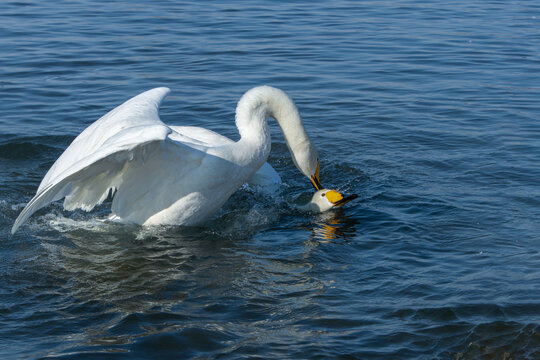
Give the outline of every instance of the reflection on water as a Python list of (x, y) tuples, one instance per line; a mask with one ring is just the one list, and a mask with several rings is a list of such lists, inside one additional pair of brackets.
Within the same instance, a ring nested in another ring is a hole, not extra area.
[(356, 218), (345, 215), (342, 209), (337, 209), (323, 213), (318, 214), (313, 222), (312, 235), (312, 240), (322, 242), (332, 242), (336, 240), (345, 240), (354, 238), (356, 234), (356, 226), (359, 222)]

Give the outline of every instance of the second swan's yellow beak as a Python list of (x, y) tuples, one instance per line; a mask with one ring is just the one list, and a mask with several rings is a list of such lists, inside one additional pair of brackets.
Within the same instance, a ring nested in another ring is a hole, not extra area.
[(342, 194), (335, 190), (331, 190), (327, 192), (326, 193), (326, 197), (334, 207), (339, 207), (358, 197), (358, 195), (354, 194), (345, 197), (344, 198)]
[(323, 189), (323, 187), (320, 182), (319, 177), (319, 172), (320, 168), (319, 164), (319, 160), (317, 158), (317, 164), (315, 172), (315, 174), (311, 176), (310, 180), (312, 184), (317, 191)]

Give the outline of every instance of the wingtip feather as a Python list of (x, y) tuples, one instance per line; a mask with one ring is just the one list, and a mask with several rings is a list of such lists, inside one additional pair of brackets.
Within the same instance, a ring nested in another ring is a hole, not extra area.
[(26, 215), (27, 211), (24, 211), (28, 208), (26, 206), (21, 213), (19, 215), (15, 221), (11, 229), (11, 235), (15, 234), (15, 233), (26, 220), (27, 219), (29, 215)]

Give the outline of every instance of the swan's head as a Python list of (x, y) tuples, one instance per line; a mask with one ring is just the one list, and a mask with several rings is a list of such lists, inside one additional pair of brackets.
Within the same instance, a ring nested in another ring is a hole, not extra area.
[(358, 197), (358, 195), (354, 194), (344, 197), (342, 194), (335, 190), (325, 189), (317, 190), (309, 203), (302, 207), (306, 210), (317, 212), (322, 212), (338, 207), (340, 207), (352, 200)]

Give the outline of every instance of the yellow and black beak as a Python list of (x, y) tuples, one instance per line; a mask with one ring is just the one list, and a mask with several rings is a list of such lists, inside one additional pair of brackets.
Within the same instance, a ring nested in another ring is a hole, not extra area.
[(355, 199), (359, 197), (357, 196), (359, 195), (353, 194), (342, 198), (342, 199), (336, 202), (332, 204), (336, 207), (338, 207), (342, 206), (350, 201)]
[(327, 200), (331, 202), (334, 207), (339, 207), (358, 197), (358, 195), (354, 194), (344, 197), (342, 194), (335, 190), (331, 190), (326, 193)]
[(319, 177), (319, 172), (320, 168), (319, 164), (319, 160), (317, 158), (317, 164), (315, 174), (310, 177), (310, 180), (316, 191), (323, 189), (323, 187), (320, 182)]

